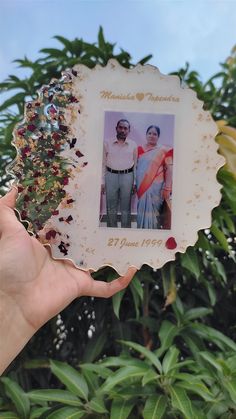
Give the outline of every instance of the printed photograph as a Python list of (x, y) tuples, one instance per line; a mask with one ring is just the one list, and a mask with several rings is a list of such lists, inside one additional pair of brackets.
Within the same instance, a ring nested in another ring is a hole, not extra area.
[(158, 229), (171, 229), (172, 209), (172, 182), (174, 147), (174, 115), (168, 114), (139, 113), (135, 112), (116, 112), (106, 111), (104, 117), (103, 155), (99, 226), (107, 228)]

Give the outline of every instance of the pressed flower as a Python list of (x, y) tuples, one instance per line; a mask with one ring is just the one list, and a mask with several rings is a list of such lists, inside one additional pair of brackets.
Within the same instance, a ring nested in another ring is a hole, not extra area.
[(25, 128), (20, 128), (17, 130), (17, 134), (20, 136), (23, 136), (24, 135), (26, 131)]
[(61, 139), (61, 135), (57, 132), (53, 132), (52, 135), (53, 140), (55, 140), (56, 141)]
[(51, 238), (55, 238), (57, 233), (56, 231), (52, 229), (53, 230), (49, 230), (46, 234), (45, 236), (47, 240), (50, 240)]
[(29, 146), (24, 147), (21, 151), (22, 157), (24, 158), (31, 153), (29, 152), (31, 151)]
[(69, 178), (68, 177), (64, 177), (62, 180), (62, 184), (64, 185), (68, 185), (69, 181)]
[(66, 133), (68, 132), (68, 127), (66, 125), (60, 124), (59, 126), (59, 130)]
[(35, 127), (37, 126), (33, 124), (29, 124), (27, 127), (27, 130), (33, 132), (34, 132), (37, 127)]
[(78, 103), (78, 99), (74, 96), (70, 96), (68, 99), (69, 102), (72, 103)]
[(73, 218), (70, 214), (65, 221), (69, 224), (73, 219)]
[(68, 141), (70, 146), (70, 149), (74, 148), (75, 145), (77, 141), (77, 138), (72, 138), (72, 140), (70, 141)]
[(47, 155), (51, 158), (53, 158), (55, 155), (55, 151), (51, 150), (48, 150)]
[(85, 156), (79, 151), (81, 150), (77, 150), (75, 153), (77, 157), (80, 157), (78, 158)]
[(165, 244), (166, 248), (172, 250), (176, 248), (177, 246), (177, 245), (176, 241), (174, 237), (169, 237), (171, 238), (168, 238)]
[(61, 253), (62, 253), (66, 256), (68, 254), (68, 250), (66, 249), (65, 244), (62, 240), (60, 244), (58, 247)]
[(59, 214), (59, 210), (53, 210), (52, 212), (52, 216), (53, 215), (55, 216)]

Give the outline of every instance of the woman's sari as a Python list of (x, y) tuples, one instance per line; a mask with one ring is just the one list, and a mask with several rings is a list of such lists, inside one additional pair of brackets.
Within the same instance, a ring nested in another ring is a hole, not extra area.
[(138, 147), (138, 159), (136, 175), (137, 179), (137, 193), (138, 197), (137, 212), (137, 227), (147, 229), (161, 229), (160, 212), (163, 202), (162, 193), (162, 189), (165, 188), (171, 191), (172, 185), (172, 171), (173, 149), (168, 149), (163, 146), (159, 145), (152, 149), (145, 152), (142, 147)]

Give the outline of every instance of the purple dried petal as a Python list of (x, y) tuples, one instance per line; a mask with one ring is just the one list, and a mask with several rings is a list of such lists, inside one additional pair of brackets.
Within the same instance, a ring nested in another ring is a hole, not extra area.
[(52, 216), (53, 215), (55, 216), (59, 214), (59, 210), (53, 210), (52, 212)]
[(33, 132), (35, 131), (36, 127), (34, 124), (31, 124), (27, 126), (27, 130)]
[(65, 221), (69, 224), (73, 219), (73, 218), (70, 214)]
[(50, 240), (51, 238), (55, 238), (57, 233), (55, 230), (51, 230), (47, 232), (45, 236), (46, 238), (46, 240)]
[(68, 131), (68, 127), (66, 125), (60, 124), (59, 126), (59, 130), (61, 130), (63, 132), (67, 133)]
[(81, 150), (77, 150), (75, 153), (77, 157), (80, 157), (78, 158), (85, 156), (79, 151)]
[(47, 153), (48, 157), (53, 158), (55, 155), (55, 151), (51, 150), (50, 151), (49, 149)]

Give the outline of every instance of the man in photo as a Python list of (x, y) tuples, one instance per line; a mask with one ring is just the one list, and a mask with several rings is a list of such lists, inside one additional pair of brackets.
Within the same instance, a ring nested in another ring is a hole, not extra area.
[(135, 174), (137, 158), (137, 146), (135, 142), (128, 137), (130, 133), (130, 124), (128, 120), (124, 119), (120, 119), (117, 123), (116, 128), (116, 138), (111, 141), (104, 143), (104, 155), (103, 162), (104, 182), (102, 186), (102, 192), (106, 194), (107, 216), (107, 227), (118, 227), (118, 210), (120, 204), (121, 220), (121, 228), (131, 228), (131, 199), (132, 193), (135, 187)]

